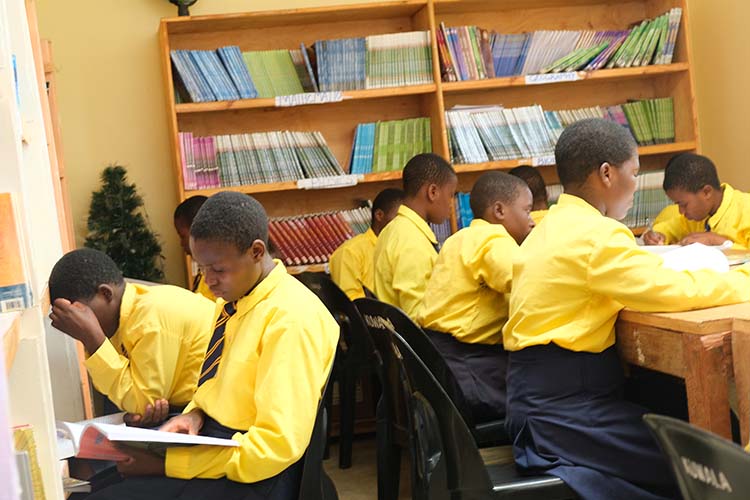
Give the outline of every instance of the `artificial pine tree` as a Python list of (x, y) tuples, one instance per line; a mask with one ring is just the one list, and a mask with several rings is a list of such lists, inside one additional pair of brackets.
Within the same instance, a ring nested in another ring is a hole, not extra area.
[(127, 182), (127, 171), (121, 166), (113, 165), (104, 169), (101, 175), (102, 189), (93, 193), (88, 218), (88, 233), (84, 246), (104, 252), (112, 258), (126, 277), (156, 282), (163, 281), (161, 246), (156, 237), (147, 224), (142, 198), (137, 194), (135, 185)]

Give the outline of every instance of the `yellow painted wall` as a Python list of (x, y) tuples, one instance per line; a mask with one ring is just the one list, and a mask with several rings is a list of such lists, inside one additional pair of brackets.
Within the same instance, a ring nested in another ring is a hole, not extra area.
[[(84, 236), (90, 194), (98, 185), (98, 173), (110, 162), (120, 162), (125, 165), (144, 198), (151, 223), (163, 242), (167, 277), (170, 282), (184, 284), (181, 252), (170, 220), (177, 200), (175, 182), (169, 160), (169, 145), (156, 32), (159, 18), (176, 14), (176, 8), (165, 0), (74, 0), (37, 0), (41, 35), (52, 40), (59, 88), (60, 114), (66, 167), (76, 233), (79, 244)], [(750, 100), (746, 88), (750, 70), (747, 60), (750, 34), (745, 22), (750, 18), (750, 0), (689, 0), (696, 87), (703, 152), (715, 159), (723, 179), (750, 191), (750, 177), (745, 172)], [(194, 14), (209, 14), (253, 10), (291, 8), (348, 3), (352, 0), (201, 0), (190, 10)]]
[[(85, 234), (91, 192), (98, 188), (100, 171), (110, 162), (119, 162), (125, 166), (143, 197), (151, 224), (162, 242), (168, 282), (183, 285), (185, 280), (182, 253), (172, 225), (172, 213), (177, 203), (176, 183), (171, 164), (157, 31), (160, 18), (175, 16), (178, 9), (166, 0), (36, 0), (41, 36), (51, 40), (57, 75), (60, 117), (66, 170), (77, 243), (81, 245)], [(353, 0), (201, 0), (191, 8), (192, 15), (213, 14), (251, 10), (296, 8), (349, 3)]]
[(748, 86), (750, 78), (750, 33), (747, 22), (750, 17), (750, 0), (688, 0), (690, 18), (699, 125), (701, 135), (702, 153), (713, 159), (717, 166), (721, 179), (728, 182), (745, 191), (750, 191), (750, 176), (748, 172), (750, 153), (750, 90)]

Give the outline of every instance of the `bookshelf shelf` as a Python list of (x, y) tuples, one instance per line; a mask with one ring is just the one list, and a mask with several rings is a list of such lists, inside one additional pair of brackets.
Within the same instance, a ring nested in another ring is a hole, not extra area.
[[(606, 69), (588, 72), (578, 72), (579, 80), (548, 83), (542, 85), (573, 85), (585, 82), (594, 82), (656, 76), (684, 72), (689, 69), (688, 63), (677, 63), (666, 65), (657, 65), (629, 68)], [(524, 76), (509, 77), (453, 82), (443, 82), (442, 87), (443, 93), (449, 93), (473, 91), (481, 91), (491, 89), (499, 89), (511, 87), (538, 87), (538, 84), (527, 84)]]
[(17, 351), (20, 338), (20, 326), (21, 312), (13, 312), (0, 314), (0, 335), (3, 345), (3, 352), (5, 359), (5, 364), (6, 376), (10, 373), (15, 357)]
[[(355, 208), (362, 199), (371, 199), (381, 189), (400, 185), (401, 171), (393, 171), (365, 174), (355, 186), (307, 190), (298, 189), (296, 181), (185, 191), (183, 184), (180, 132), (190, 132), (197, 137), (285, 130), (320, 131), (338, 162), (346, 169), (350, 158), (356, 126), (365, 123), (429, 116), (431, 124), (432, 151), (447, 158), (451, 155), (445, 112), (456, 105), (520, 107), (540, 104), (546, 111), (620, 105), (628, 101), (672, 97), (674, 105), (674, 143), (639, 147), (642, 171), (661, 170), (672, 154), (700, 149), (690, 51), (688, 0), (466, 0), (405, 0), (314, 8), (163, 19), (160, 28), (161, 57), (173, 154), (172, 161), (180, 201), (197, 194), (209, 196), (225, 189), (252, 194), (263, 204), (272, 218)], [(226, 45), (238, 45), (242, 51), (293, 49), (319, 41), (419, 30), (430, 30), (434, 84), (343, 92), (344, 101), (287, 108), (277, 107), (275, 99), (251, 99), (216, 102), (175, 104), (170, 50), (213, 50)], [(654, 18), (676, 6), (683, 10), (671, 64), (654, 65), (580, 72), (577, 80), (528, 85), (524, 76), (455, 82), (441, 82), (436, 30), (442, 22), (449, 26), (475, 25), (504, 34), (549, 30), (622, 30), (647, 18)], [(469, 190), (473, 181), (486, 170), (507, 169), (532, 162), (530, 158), (503, 161), (454, 165), (459, 175), (459, 190)], [(540, 171), (547, 183), (558, 183), (554, 166), (540, 166)], [(326, 269), (322, 265), (295, 267), (295, 272)], [(451, 227), (457, 228), (455, 216)]]
[[(175, 105), (175, 109), (178, 114), (225, 111), (231, 111), (251, 109), (265, 109), (277, 107), (274, 98), (257, 98), (240, 100), (197, 103), (183, 103)], [(403, 96), (409, 96), (435, 93), (437, 89), (437, 84), (426, 84), (401, 87), (347, 91), (342, 92), (344, 100), (359, 100), (385, 98)], [(321, 104), (309, 104), (305, 106), (318, 106)]]
[(327, 272), (328, 264), (309, 264), (311, 265), (292, 266), (288, 266), (287, 269), (288, 273), (293, 274), (300, 274), (306, 272), (315, 272), (313, 273)]

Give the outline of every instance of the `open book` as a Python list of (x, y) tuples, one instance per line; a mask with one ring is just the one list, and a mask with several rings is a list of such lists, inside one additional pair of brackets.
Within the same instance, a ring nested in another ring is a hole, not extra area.
[(731, 241), (729, 245), (711, 246), (707, 246), (700, 243), (695, 243), (684, 246), (676, 245), (642, 246), (642, 248), (659, 255), (663, 258), (665, 267), (679, 271), (687, 270), (692, 271), (704, 269), (710, 269), (719, 272), (728, 272), (730, 263), (727, 257), (723, 251), (731, 247)]
[(235, 447), (240, 445), (233, 440), (158, 431), (153, 429), (146, 429), (125, 426), (122, 418), (124, 414), (120, 413), (86, 421), (75, 423), (57, 421), (56, 425), (58, 430), (58, 458), (65, 458), (65, 455), (83, 458), (118, 461), (126, 459), (127, 455), (116, 448), (116, 443), (134, 447), (147, 448), (153, 451), (157, 451), (174, 446), (197, 445), (207, 445)]

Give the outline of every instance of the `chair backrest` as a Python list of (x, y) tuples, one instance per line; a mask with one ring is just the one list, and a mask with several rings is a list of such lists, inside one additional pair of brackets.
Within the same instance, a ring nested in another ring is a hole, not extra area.
[(750, 456), (742, 448), (727, 440), (677, 419), (660, 415), (650, 414), (644, 416), (644, 420), (652, 432), (670, 463), (681, 492), (685, 500), (713, 500), (744, 499), (750, 497)]
[(325, 397), (330, 381), (330, 372), (322, 391), (315, 422), (310, 442), (303, 458), (303, 467), (298, 500), (337, 500), (338, 496), (334, 484), (327, 475), (323, 467), (323, 462), (327, 437), (327, 417), (325, 405)]
[(377, 297), (376, 295), (372, 290), (367, 287), (363, 285), (363, 291), (365, 295), (365, 298), (376, 299), (377, 301)]
[(355, 304), (363, 316), (379, 317), (384, 319), (404, 338), (411, 348), (429, 369), (454, 403), (469, 428), (473, 429), (475, 425), (469, 406), (466, 402), (462, 391), (453, 374), (442, 355), (434, 344), (421, 328), (417, 325), (401, 310), (388, 304), (372, 299), (356, 299)]
[(429, 369), (401, 335), (392, 329), (389, 333), (391, 363), (398, 365), (402, 392), (408, 412), (412, 453), (412, 490), (414, 499), (487, 498), (492, 496), (493, 487), (472, 435), (453, 402)]
[(306, 286), (317, 295), (338, 322), (341, 329), (340, 347), (342, 341), (344, 347), (338, 351), (339, 362), (360, 364), (369, 361), (375, 354), (376, 350), (367, 327), (358, 310), (343, 291), (327, 276), (321, 273), (311, 273), (307, 272), (295, 276)]

